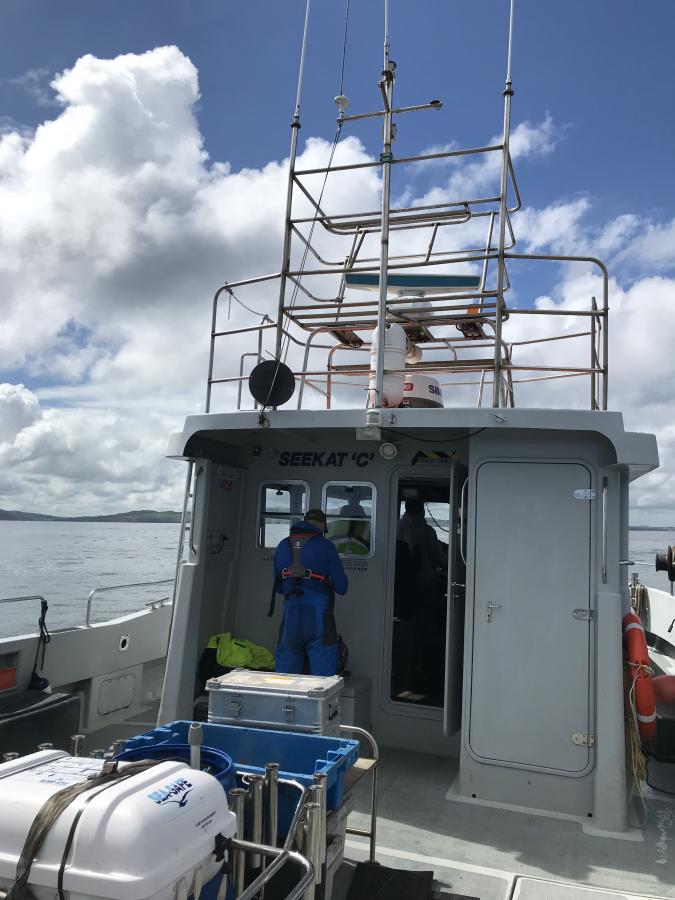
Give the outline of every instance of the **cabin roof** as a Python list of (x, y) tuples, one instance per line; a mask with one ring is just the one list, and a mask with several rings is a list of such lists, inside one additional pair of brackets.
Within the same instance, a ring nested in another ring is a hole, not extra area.
[[(659, 461), (656, 440), (653, 434), (625, 431), (622, 413), (612, 411), (482, 408), (398, 408), (382, 412), (383, 441), (398, 432), (419, 433), (421, 442), (429, 439), (430, 433), (437, 432), (440, 439), (463, 436), (474, 430), (492, 429), (496, 431), (531, 430), (557, 432), (587, 432), (601, 435), (613, 446), (616, 456), (616, 464), (628, 467), (630, 480), (634, 479), (658, 467)], [(199, 414), (187, 417), (183, 430), (170, 436), (167, 454), (170, 458), (190, 459), (194, 452), (190, 444), (195, 436), (201, 436), (211, 444), (242, 443), (244, 437), (261, 433), (264, 429), (259, 423), (260, 413), (255, 410), (237, 412)], [(304, 431), (349, 432), (357, 439), (356, 430), (365, 426), (364, 410), (345, 409), (325, 410), (266, 410), (264, 431), (268, 434), (275, 430), (300, 433)], [(365, 439), (364, 445), (372, 442)]]

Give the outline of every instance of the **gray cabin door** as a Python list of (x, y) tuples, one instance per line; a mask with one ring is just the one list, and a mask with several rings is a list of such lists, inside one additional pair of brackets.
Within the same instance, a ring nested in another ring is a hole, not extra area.
[(590, 731), (590, 622), (578, 611), (590, 608), (591, 526), (590, 471), (580, 463), (484, 462), (477, 471), (475, 490), (474, 605), (469, 738), (472, 755), (488, 760), (571, 773), (584, 771), (588, 767), (590, 750), (572, 741), (573, 735)]

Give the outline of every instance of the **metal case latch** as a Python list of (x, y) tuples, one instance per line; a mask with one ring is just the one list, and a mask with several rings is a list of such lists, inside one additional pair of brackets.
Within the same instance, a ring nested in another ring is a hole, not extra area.
[(287, 722), (293, 722), (295, 719), (295, 705), (293, 701), (288, 697), (286, 704), (282, 707), (282, 711), (284, 715)]
[(234, 717), (238, 717), (240, 713), (241, 709), (241, 703), (238, 697), (234, 697), (229, 701), (228, 706), (228, 712), (230, 716)]

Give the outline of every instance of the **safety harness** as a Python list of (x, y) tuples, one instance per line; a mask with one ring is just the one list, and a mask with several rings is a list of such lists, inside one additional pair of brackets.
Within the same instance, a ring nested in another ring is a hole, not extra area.
[[(307, 543), (313, 538), (320, 537), (316, 532), (292, 532), (287, 539), (292, 555), (292, 560), (290, 566), (282, 570), (276, 577), (273, 584), (268, 613), (268, 617), (272, 617), (275, 610), (277, 593), (283, 593), (285, 602), (292, 596), (302, 596), (304, 592), (302, 586), (304, 581), (308, 584), (313, 581), (323, 586), (328, 596), (328, 612), (333, 613), (335, 601), (334, 588), (329, 576), (317, 573), (302, 565), (301, 559), (302, 551)], [(292, 586), (288, 592), (281, 592), (281, 587), (285, 578), (293, 578)]]

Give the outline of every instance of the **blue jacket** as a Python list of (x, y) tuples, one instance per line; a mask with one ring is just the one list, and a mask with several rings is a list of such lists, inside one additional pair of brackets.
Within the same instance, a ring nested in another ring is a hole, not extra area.
[[(336, 593), (342, 595), (346, 593), (348, 586), (348, 580), (343, 567), (341, 559), (334, 544), (323, 536), (321, 530), (307, 521), (303, 521), (291, 526), (290, 533), (304, 533), (313, 532), (318, 536), (308, 540), (301, 553), (301, 562), (304, 567), (320, 575), (329, 576)], [(275, 577), (283, 570), (292, 564), (292, 553), (288, 539), (284, 538), (278, 545), (275, 552), (274, 563)], [(308, 579), (302, 583), (302, 590), (318, 593), (325, 593), (325, 589), (316, 580)], [(280, 592), (287, 593), (293, 588), (293, 578), (284, 578)]]

